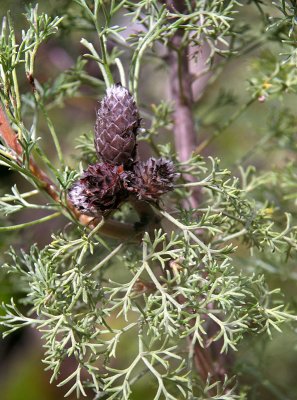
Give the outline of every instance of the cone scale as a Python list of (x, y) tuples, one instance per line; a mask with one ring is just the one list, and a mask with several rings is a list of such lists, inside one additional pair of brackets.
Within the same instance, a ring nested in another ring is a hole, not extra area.
[(127, 89), (120, 85), (115, 85), (108, 89), (106, 95), (103, 99), (97, 112), (97, 118), (95, 128), (95, 147), (97, 154), (103, 161), (113, 165), (121, 165), (128, 166), (132, 164), (136, 156), (136, 140), (137, 130), (140, 125), (140, 120), (138, 111), (135, 102), (133, 98)]

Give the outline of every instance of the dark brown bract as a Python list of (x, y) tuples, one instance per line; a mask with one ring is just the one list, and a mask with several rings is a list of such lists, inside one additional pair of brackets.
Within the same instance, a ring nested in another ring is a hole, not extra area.
[(104, 163), (97, 163), (89, 166), (79, 180), (75, 183), (69, 191), (69, 199), (81, 213), (93, 216), (103, 215), (117, 208), (122, 201), (127, 197), (127, 193), (123, 186), (121, 176), (122, 169), (120, 167), (114, 166)]
[(153, 201), (156, 202), (161, 196), (169, 191), (173, 190), (173, 182), (177, 179), (178, 175), (172, 162), (162, 158), (159, 159), (151, 158), (145, 162), (138, 162), (134, 167), (133, 171), (126, 174), (126, 184), (127, 190), (135, 194), (139, 200)]

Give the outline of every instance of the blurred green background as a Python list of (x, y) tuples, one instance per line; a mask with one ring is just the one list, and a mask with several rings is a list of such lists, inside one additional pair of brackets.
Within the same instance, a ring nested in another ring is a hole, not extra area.
[[(246, 338), (236, 358), (236, 364), (241, 372), (241, 385), (249, 384), (253, 387), (249, 399), (281, 399), (292, 400), (297, 399), (297, 381), (295, 377), (297, 369), (296, 332), (287, 327), (283, 334), (274, 334), (274, 340), (270, 341), (267, 337)], [(284, 165), (288, 160), (293, 159), (293, 154), (288, 148), (279, 146), (276, 151), (273, 143), (262, 149), (254, 149), (260, 138), (267, 133), (273, 117), (275, 118), (282, 107), (290, 108), (294, 114), (297, 104), (295, 95), (288, 95), (285, 99), (254, 103), (243, 116), (237, 119), (223, 135), (204, 151), (204, 155), (218, 156), (222, 161), (222, 165), (232, 169), (233, 174), (239, 174), (235, 163), (251, 150), (250, 158), (244, 164), (251, 163), (264, 170)], [(42, 362), (42, 348), (38, 334), (31, 329), (25, 329), (13, 334), (0, 342), (0, 400), (56, 400), (62, 398), (65, 392), (48, 383), (50, 376), (44, 369)], [(201, 141), (213, 130), (217, 121), (231, 114), (235, 103), (243, 104), (248, 100), (247, 81), (252, 77), (254, 63), (263, 56), (263, 51), (268, 49), (276, 54), (280, 51), (274, 44), (268, 43), (260, 48), (228, 63), (219, 79), (205, 89), (195, 108), (195, 119), (199, 136)], [(78, 97), (67, 99), (64, 108), (55, 108), (50, 111), (61, 141), (66, 162), (78, 169), (79, 152), (75, 147), (75, 139), (80, 135), (92, 131), (95, 119), (96, 104), (102, 94), (83, 86)], [(36, 77), (40, 82), (52, 80), (64, 70), (73, 66), (77, 57), (85, 52), (80, 43), (80, 38), (84, 35), (92, 39), (93, 33), (77, 31), (54, 37), (41, 47), (37, 56)], [(168, 95), (168, 72), (156, 60), (145, 65), (142, 69), (140, 96), (141, 103), (146, 104), (158, 103)], [(51, 233), (63, 228), (65, 220), (51, 222), (45, 226), (22, 230), (12, 236), (0, 235), (0, 259), (5, 257), (8, 241), (18, 248), (27, 249), (29, 245), (35, 242), (42, 246), (48, 243)], [(281, 287), (286, 294), (287, 300), (294, 304), (296, 296), (296, 265), (293, 263), (282, 268), (280, 273), (267, 274), (268, 283), (272, 288)], [(27, 6), (33, 2), (14, 0), (0, 0), (0, 14), (2, 18), (10, 9), (17, 33), (24, 27), (25, 21), (23, 14)], [(0, 171), (1, 175), (1, 194), (9, 192), (12, 185), (16, 184), (21, 191), (29, 188), (20, 177), (2, 167)], [(260, 25), (260, 16), (255, 6), (243, 7), (238, 18), (252, 25), (257, 32)], [(17, 290), (2, 273), (0, 285), (0, 301), (7, 301), (11, 296), (18, 297)], [(62, 8), (72, 1), (44, 0), (40, 4), (40, 10), (60, 15)], [(41, 145), (46, 146), (49, 157), (54, 161), (56, 156), (45, 125), (41, 119), (40, 126)], [(29, 220), (31, 216), (29, 211), (11, 217), (11, 223), (19, 223)], [(89, 73), (98, 77), (97, 67), (92, 62), (87, 65)], [(135, 400), (144, 398), (143, 386), (132, 396)], [(161, 144), (172, 140), (170, 135), (164, 133), (158, 139)], [(128, 338), (122, 358), (129, 356), (131, 338)], [(23, 75), (21, 91), (30, 90), (28, 81)], [(245, 252), (239, 253), (238, 261), (245, 268)], [(145, 399), (151, 399), (149, 385), (145, 390)], [(144, 145), (140, 150), (145, 157), (150, 151)], [(255, 364), (261, 372), (260, 376), (254, 374)], [(71, 359), (65, 367), (64, 371), (71, 370)], [(125, 67), (127, 71), (128, 59), (124, 54)], [(272, 193), (273, 201), (277, 200), (277, 193)], [(229, 100), (224, 102), (224, 96), (229, 96)], [(258, 266), (259, 273), (266, 272)], [(144, 119), (144, 125), (148, 122)]]

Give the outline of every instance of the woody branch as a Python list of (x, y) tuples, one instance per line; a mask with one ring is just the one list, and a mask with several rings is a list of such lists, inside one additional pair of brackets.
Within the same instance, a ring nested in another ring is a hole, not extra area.
[[(15, 160), (20, 163), (20, 156), (22, 156), (23, 151), (16, 134), (12, 128), (5, 113), (2, 106), (0, 104), (0, 136), (6, 145), (14, 154)], [(48, 176), (45, 171), (42, 170), (31, 156), (29, 165), (30, 171), (37, 181), (39, 188), (49, 195), (56, 203), (61, 203), (59, 192), (57, 187)], [(100, 232), (105, 235), (115, 238), (124, 239), (135, 237), (137, 231), (133, 224), (123, 223), (109, 219), (104, 223), (100, 229)], [(79, 213), (70, 201), (67, 200), (67, 208), (72, 214), (81, 224), (90, 228), (95, 228), (101, 220), (99, 218), (95, 219), (86, 215)]]
[[(173, 129), (176, 150), (180, 161), (187, 161), (197, 147), (198, 143), (193, 114), (193, 108), (194, 102), (193, 97), (192, 84), (193, 80), (189, 68), (189, 50), (185, 37), (185, 31), (179, 28), (172, 37), (169, 48), (170, 87), (171, 97), (174, 101), (175, 108), (173, 118), (174, 122)], [(214, 378), (220, 379), (225, 373), (225, 359), (219, 352), (219, 346), (212, 346), (208, 348), (203, 348), (196, 342), (194, 350), (194, 360), (196, 368), (203, 380), (206, 381), (209, 375)], [(181, 13), (186, 12), (186, 2), (182, 0), (167, 0), (167, 5), (170, 10)], [(190, 208), (198, 208), (201, 192), (196, 188), (188, 200)], [(183, 177), (191, 182), (194, 177), (188, 176)], [(212, 327), (210, 323), (209, 335), (212, 336)]]

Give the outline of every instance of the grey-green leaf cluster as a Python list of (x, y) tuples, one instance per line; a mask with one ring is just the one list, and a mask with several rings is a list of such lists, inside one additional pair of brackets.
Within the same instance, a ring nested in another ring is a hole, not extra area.
[[(185, 1), (185, 11), (181, 12), (156, 0), (128, 1), (72, 0), (65, 5), (62, 15), (53, 17), (33, 6), (26, 14), (27, 27), (17, 36), (10, 16), (3, 19), (0, 41), (0, 93), (1, 105), (15, 132), (22, 151), (13, 150), (4, 138), (0, 145), (0, 165), (21, 174), (31, 188), (22, 192), (17, 184), (0, 197), (1, 233), (27, 228), (59, 218), (63, 226), (44, 247), (32, 243), (25, 252), (11, 246), (3, 258), (3, 272), (8, 276), (17, 296), (2, 305), (1, 325), (5, 336), (21, 328), (32, 327), (38, 331), (44, 351), (43, 362), (51, 377), (65, 395), (87, 396), (96, 399), (134, 400), (136, 392), (147, 393), (154, 400), (254, 399), (249, 381), (242, 378), (239, 362), (230, 371), (229, 358), (236, 358), (246, 343), (258, 337), (265, 341), (282, 332), (282, 327), (296, 326), (296, 307), (289, 296), (285, 297), (271, 277), (296, 283), (297, 213), (296, 117), (285, 103), (286, 96), (295, 94), (297, 81), (296, 66), (296, 4), (292, 1), (276, 1), (274, 5), (264, 1)], [(155, 155), (173, 159), (180, 176), (172, 192), (159, 204), (148, 209), (158, 223), (145, 223), (128, 203), (109, 218), (84, 223), (71, 208), (67, 199), (67, 191), (87, 164), (96, 161), (92, 131), (82, 131), (77, 141), (78, 162), (67, 160), (60, 139), (62, 135), (52, 113), (58, 107), (64, 107), (68, 100), (88, 95), (98, 98), (117, 80), (128, 87), (137, 100), (146, 127), (139, 130), (139, 140), (148, 143)], [(208, 87), (219, 81), (223, 70), (232, 62), (259, 50), (268, 41), (272, 46), (258, 59), (253, 58), (245, 98), (223, 89), (195, 113), (197, 130), (201, 137), (200, 144), (187, 161), (180, 161), (170, 142), (173, 126), (174, 103), (166, 100), (147, 105), (141, 89), (141, 71), (151, 62), (157, 69), (165, 69), (172, 38), (177, 31), (183, 31), (182, 46), (194, 48), (193, 60), (199, 56), (199, 46), (206, 45), (208, 52), (202, 73), (190, 75), (194, 82), (209, 73)], [(215, 156), (200, 156), (202, 151), (224, 135), (254, 104), (264, 105), (270, 109), (265, 131), (229, 165)], [(73, 66), (44, 82), (38, 80), (38, 51), (53, 37), (59, 38), (72, 33), (85, 54), (79, 56)], [(282, 160), (268, 167), (257, 161), (257, 167), (246, 164), (255, 156), (267, 151)], [(122, 237), (104, 235), (104, 229), (111, 220), (115, 229), (128, 227), (135, 234)], [(43, 214), (27, 222), (15, 223), (15, 216), (24, 210), (37, 210)], [(245, 12), (253, 7), (260, 21), (255, 28), (245, 21)], [(65, 377), (64, 364), (71, 359), (71, 372)], [(290, 398), (278, 396), (272, 382), (269, 389), (276, 399)], [(193, 195), (199, 199), (195, 208), (188, 206)], [(125, 26), (126, 22), (137, 27), (136, 33)], [(49, 145), (54, 149), (56, 159), (46, 150)], [(42, 166), (42, 173), (36, 174), (36, 163)], [(279, 102), (276, 111), (272, 103), (276, 98)], [(23, 90), (24, 79), (30, 90)], [(44, 143), (44, 134), (50, 144)], [(50, 198), (42, 195), (54, 193)]]

